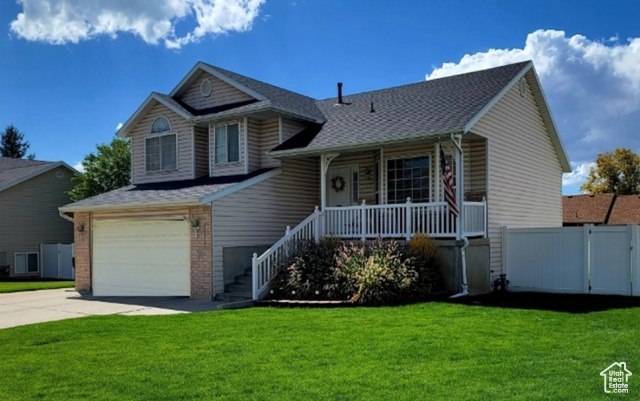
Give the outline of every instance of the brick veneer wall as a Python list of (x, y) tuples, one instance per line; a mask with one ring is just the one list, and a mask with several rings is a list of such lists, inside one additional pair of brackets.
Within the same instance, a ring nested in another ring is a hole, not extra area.
[[(191, 235), (190, 242), (191, 272), (191, 298), (202, 299), (212, 299), (213, 295), (212, 243), (212, 212), (210, 206), (198, 206), (189, 208), (189, 221), (191, 225), (190, 230)], [(192, 226), (195, 221), (199, 222), (197, 228)]]
[(91, 291), (91, 212), (79, 212), (74, 214), (74, 232), (75, 254), (75, 287), (77, 292), (87, 292)]

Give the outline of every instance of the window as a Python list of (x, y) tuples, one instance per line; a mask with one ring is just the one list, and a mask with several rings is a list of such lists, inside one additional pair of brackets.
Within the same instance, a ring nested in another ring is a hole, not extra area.
[(167, 135), (153, 137), (145, 139), (146, 163), (146, 171), (156, 171), (175, 170), (177, 167), (177, 147), (176, 143), (177, 139), (176, 133)]
[(38, 272), (38, 253), (15, 253), (15, 274), (22, 274), (34, 272)]
[(352, 172), (352, 201), (353, 203), (357, 203), (359, 198), (359, 172), (356, 167)]
[(219, 126), (215, 128), (215, 164), (221, 164), (235, 162), (239, 161), (239, 124), (232, 124), (234, 125)]
[(153, 122), (151, 132), (153, 133), (157, 133), (164, 132), (172, 130), (171, 129), (169, 122), (165, 117), (159, 117)]
[(412, 202), (416, 203), (421, 202), (429, 202), (430, 198), (430, 176), (429, 171), (430, 169), (428, 156), (417, 157), (398, 159), (392, 159), (387, 161), (387, 202), (391, 204), (396, 203), (404, 203), (409, 196)]

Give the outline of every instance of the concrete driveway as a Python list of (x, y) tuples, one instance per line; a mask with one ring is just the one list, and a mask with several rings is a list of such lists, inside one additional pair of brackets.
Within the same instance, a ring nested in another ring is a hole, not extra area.
[(52, 290), (45, 290), (0, 294), (0, 329), (5, 328), (44, 322), (96, 315), (153, 315), (186, 313), (202, 311), (207, 311), (232, 307), (229, 303), (193, 300), (181, 297), (103, 297), (83, 296), (72, 289), (56, 289)]

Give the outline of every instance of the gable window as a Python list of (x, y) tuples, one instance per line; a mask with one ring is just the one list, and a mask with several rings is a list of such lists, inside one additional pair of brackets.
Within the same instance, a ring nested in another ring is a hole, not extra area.
[(233, 124), (231, 125), (219, 126), (215, 128), (215, 164), (221, 164), (235, 162), (239, 161), (239, 124)]
[(391, 204), (406, 202), (407, 198), (411, 198), (411, 202), (417, 203), (422, 202), (429, 202), (430, 198), (430, 165), (428, 156), (421, 156), (416, 157), (387, 160), (387, 202)]
[(15, 274), (21, 274), (30, 273), (39, 271), (38, 266), (38, 253), (34, 252), (26, 252), (24, 253), (15, 253)]
[[(175, 170), (177, 167), (177, 134), (167, 134), (165, 135), (159, 135), (147, 138), (145, 140), (146, 172), (158, 171)], [(164, 117), (159, 117), (153, 122), (151, 130), (152, 134), (157, 134), (172, 131), (168, 120)]]

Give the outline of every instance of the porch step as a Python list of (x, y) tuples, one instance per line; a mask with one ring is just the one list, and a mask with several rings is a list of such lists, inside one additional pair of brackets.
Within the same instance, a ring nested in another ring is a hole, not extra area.
[(250, 293), (241, 293), (227, 292), (223, 292), (225, 293), (217, 294), (214, 300), (219, 301), (223, 301), (227, 302), (234, 301), (252, 301), (252, 298)]
[(226, 284), (224, 293), (217, 294), (215, 298), (216, 301), (237, 301), (238, 305), (241, 305), (236, 307), (245, 307), (250, 305), (245, 305), (242, 303), (251, 303), (253, 306), (252, 293), (252, 268), (249, 267), (245, 269), (243, 274), (235, 277), (235, 282), (231, 284)]
[(225, 292), (236, 293), (242, 293), (251, 294), (252, 290), (252, 285), (250, 284), (251, 280), (251, 277), (249, 277), (249, 284), (241, 283), (235, 282), (237, 283), (227, 285), (225, 288)]

